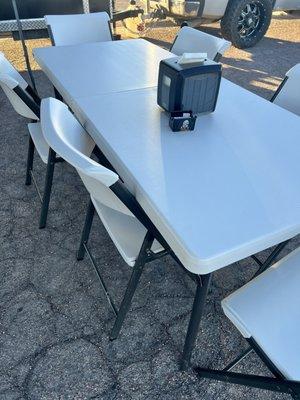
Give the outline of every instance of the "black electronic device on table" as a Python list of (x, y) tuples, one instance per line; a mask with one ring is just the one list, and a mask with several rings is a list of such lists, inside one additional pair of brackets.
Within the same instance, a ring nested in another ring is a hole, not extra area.
[(181, 57), (176, 57), (163, 60), (160, 63), (158, 85), (157, 101), (158, 105), (171, 114), (169, 125), (173, 131), (193, 130), (196, 118), (195, 114), (201, 114), (213, 112), (216, 108), (222, 72), (222, 68), (221, 64), (206, 59), (202, 59), (195, 54), (185, 54)]

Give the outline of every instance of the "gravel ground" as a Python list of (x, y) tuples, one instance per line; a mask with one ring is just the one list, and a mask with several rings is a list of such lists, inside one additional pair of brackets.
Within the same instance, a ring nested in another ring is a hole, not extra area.
[[(16, 115), (1, 91), (0, 95), (1, 175), (1, 256), (0, 269), (2, 278), (0, 288), (0, 400), (29, 400), (97, 399), (106, 400), (133, 399), (194, 400), (288, 399), (289, 397), (272, 393), (205, 381), (198, 381), (191, 371), (184, 373), (178, 372), (178, 362), (184, 339), (195, 287), (170, 258), (148, 264), (134, 300), (132, 309), (118, 340), (109, 343), (108, 334), (114, 320), (88, 260), (77, 262), (75, 256), (88, 197), (78, 177), (67, 164), (57, 165), (47, 229), (38, 230), (39, 203), (33, 187), (24, 187), (24, 174), (27, 140), (26, 121)], [(243, 51), (232, 48), (224, 57), (224, 75), (233, 81), (269, 99), (288, 68), (300, 61), (300, 15), (288, 16), (276, 14), (266, 37), (255, 48)], [(241, 337), (223, 315), (220, 308), (220, 299), (249, 280), (256, 268), (252, 260), (247, 259), (217, 272), (214, 276), (201, 329), (192, 362), (205, 366), (222, 367), (247, 346)], [(119, 302), (130, 275), (130, 270), (121, 259), (100, 223), (97, 219), (93, 227), (91, 244), (112, 294)], [(24, 66), (19, 44), (8, 38), (1, 38), (0, 49), (22, 72)], [(178, 28), (166, 20), (165, 26), (154, 28), (149, 39), (168, 47)], [(266, 370), (258, 358), (252, 355), (239, 366), (239, 370), (265, 374)], [(48, 81), (34, 64), (40, 94), (44, 96), (53, 94)], [(45, 168), (38, 158), (34, 164), (38, 182), (43, 183)], [(28, 43), (29, 48), (48, 45), (48, 40), (36, 40)], [(219, 35), (218, 24), (203, 27), (208, 32)], [(285, 251), (290, 251), (300, 243), (297, 237)], [(265, 258), (269, 250), (259, 256)], [(253, 123), (256, 116), (250, 116)]]

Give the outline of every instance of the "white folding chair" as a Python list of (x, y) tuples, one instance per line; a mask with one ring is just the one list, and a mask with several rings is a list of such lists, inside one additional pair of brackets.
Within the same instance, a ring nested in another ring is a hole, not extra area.
[[(26, 177), (25, 184), (29, 185), (33, 182), (42, 203), (39, 226), (45, 228), (49, 205), (54, 168), (55, 163), (62, 161), (61, 159), (56, 157), (54, 152), (50, 149), (42, 134), (41, 127), (39, 120), (40, 116), (40, 104), (41, 100), (37, 94), (5, 57), (0, 51), (0, 85), (14, 109), (20, 115), (32, 121), (28, 124), (29, 134), (28, 154), (27, 159)], [(47, 165), (47, 169), (45, 185), (43, 196), (41, 194), (33, 174), (33, 170), (34, 150), (36, 149), (43, 162)]]
[(235, 373), (230, 371), (238, 362), (233, 363), (222, 371), (199, 368), (194, 368), (199, 376), (268, 390), (291, 394), (296, 399), (300, 399), (300, 289), (300, 247), (222, 301), (222, 306), (226, 315), (249, 343), (251, 347), (260, 357), (276, 378), (273, 378)]
[(230, 42), (222, 38), (219, 38), (187, 26), (183, 26), (179, 31), (174, 41), (170, 50), (173, 53), (179, 56), (185, 53), (191, 53), (206, 52), (209, 59), (218, 62), (221, 58), (225, 51), (230, 48), (231, 44)]
[(97, 13), (64, 15), (46, 15), (45, 19), (48, 29), (50, 38), (52, 42), (52, 45), (59, 46), (80, 44), (85, 43), (110, 41), (112, 40), (112, 34), (109, 15), (105, 12), (99, 12)]
[[(115, 171), (104, 166), (89, 158), (79, 145), (78, 140), (74, 141), (74, 130), (79, 124), (63, 103), (56, 99), (50, 98), (42, 101), (41, 110), (41, 121), (43, 133), (50, 147), (54, 149), (60, 156), (76, 168), (90, 195), (90, 200), (77, 256), (77, 260), (82, 260), (86, 251), (87, 252), (104, 290), (107, 299), (116, 317), (114, 325), (110, 335), (110, 339), (116, 339), (120, 331), (145, 265), (154, 260), (170, 254), (182, 268), (182, 265), (165, 240), (134, 197), (128, 190)], [(124, 297), (118, 310), (111, 299), (101, 275), (88, 246), (88, 241), (95, 210), (115, 245), (126, 263), (133, 268), (131, 276)], [(210, 280), (210, 275), (198, 276), (189, 273), (184, 269), (193, 279), (197, 284), (197, 290), (190, 324), (184, 349), (183, 362), (185, 369), (189, 361), (192, 349), (195, 341)], [(90, 142), (91, 140), (87, 134), (81, 134), (79, 140)], [(103, 160), (108, 166), (109, 164), (103, 154)]]
[(271, 101), (280, 106), (300, 116), (300, 63), (297, 64), (288, 71), (284, 79), (271, 99)]

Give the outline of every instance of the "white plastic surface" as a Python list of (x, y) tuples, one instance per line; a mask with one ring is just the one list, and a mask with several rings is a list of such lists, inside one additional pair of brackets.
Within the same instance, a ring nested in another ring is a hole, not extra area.
[[(109, 234), (123, 258), (131, 266), (133, 266), (138, 255), (144, 238), (146, 234), (146, 230), (109, 188), (114, 183), (118, 180), (118, 176), (113, 172), (102, 166), (88, 157), (94, 147), (94, 143), (65, 105), (58, 100), (50, 98), (42, 101), (41, 112), (42, 129), (49, 144), (59, 155), (76, 168), (86, 187), (90, 194), (96, 210)], [(157, 251), (162, 250), (158, 242), (153, 242), (153, 251)]]
[(89, 158), (95, 145), (94, 141), (91, 138), (81, 126), (64, 103), (54, 98), (42, 99), (41, 110), (41, 123), (43, 135), (51, 148), (59, 155), (76, 169), (90, 194), (96, 199), (100, 201), (104, 204), (118, 211), (131, 215), (130, 212), (108, 187), (118, 181), (118, 175), (112, 171), (104, 167), (95, 161)]
[(118, 176), (113, 172), (108, 170), (90, 158), (89, 158), (95, 145), (94, 141), (88, 135), (75, 118), (64, 103), (54, 98), (42, 99), (41, 110), (41, 121), (42, 131), (46, 140), (51, 148), (58, 154), (78, 170), (95, 180), (99, 180), (102, 184), (108, 187), (118, 180)]
[(95, 42), (112, 41), (111, 32), (109, 26), (109, 15), (105, 12), (100, 12), (98, 13), (64, 15), (49, 15), (45, 16), (46, 24), (50, 25), (55, 46), (61, 46)]
[(190, 27), (184, 27), (180, 29), (172, 47), (171, 52), (179, 56), (185, 53), (201, 53), (206, 52), (210, 60), (214, 60), (218, 52), (223, 55), (226, 50), (230, 47), (231, 43), (222, 38), (219, 38), (214, 36)]
[(300, 381), (300, 297), (299, 293), (300, 281), (300, 248), (299, 248), (281, 260), (262, 274), (232, 294), (222, 301), (222, 305), (224, 312), (246, 339), (247, 338), (253, 337), (258, 344), (271, 360), (283, 374), (288, 379)]
[(35, 123), (32, 123), (28, 124), (28, 128), (36, 149), (42, 160), (46, 165), (48, 160), (49, 146), (44, 137), (42, 133), (40, 121)]
[[(104, 205), (92, 197), (93, 203), (102, 222), (125, 262), (130, 266), (134, 266), (136, 260), (142, 245), (145, 236), (147, 232), (143, 225), (133, 216), (131, 216), (124, 214)], [(164, 249), (159, 244), (155, 239), (151, 250), (156, 253)]]
[[(118, 42), (106, 43), (107, 48), (126, 48), (126, 57), (118, 57), (119, 74), (105, 74), (105, 91), (101, 92), (100, 80), (96, 80), (85, 96), (73, 87), (79, 88), (78, 81), (88, 82), (76, 65), (70, 66), (69, 76), (60, 74), (63, 54), (56, 58), (58, 66), (49, 57), (55, 53), (45, 50), (59, 50), (54, 48), (37, 50), (39, 60), (46, 66), (45, 72), (60, 84), (59, 90), (64, 97), (69, 97), (71, 106), (77, 117), (109, 159), (187, 269), (195, 273), (208, 273), (279, 243), (300, 233), (300, 196), (299, 177), (300, 119), (295, 115), (223, 79), (221, 84), (220, 95), (215, 113), (197, 118), (195, 132), (184, 134), (172, 134), (168, 124), (168, 115), (157, 106), (157, 88), (146, 88), (149, 84), (148, 65), (157, 72), (160, 59), (160, 49), (141, 40), (131, 40), (115, 47)], [(134, 77), (134, 83), (126, 81), (129, 75), (125, 60), (136, 57), (137, 48), (152, 53), (134, 70), (130, 70)], [(255, 127), (249, 119), (249, 115), (255, 115)], [(70, 96), (75, 91), (80, 95)], [(94, 49), (96, 60), (98, 50)], [(89, 44), (91, 57), (93, 52)], [(171, 53), (165, 52), (169, 58)]]
[(76, 46), (56, 47), (51, 47), (36, 49), (32, 52), (36, 60), (51, 81), (63, 96), (66, 101), (70, 104), (73, 98), (113, 92), (118, 91), (137, 89), (145, 87), (152, 87), (157, 85), (159, 64), (160, 60), (175, 56), (157, 46), (142, 39), (135, 40), (124, 40), (118, 41), (88, 44)]
[(289, 70), (286, 75), (288, 78), (284, 84), (276, 98), (275, 97), (274, 103), (300, 116), (300, 63), (299, 63)]
[[(195, 273), (208, 273), (256, 253), (300, 233), (300, 187), (298, 183), (300, 174), (299, 152), (300, 144), (300, 118), (224, 79), (221, 84), (220, 95), (215, 113), (197, 118), (195, 131), (184, 134), (171, 132), (168, 123), (168, 115), (157, 106), (157, 89), (144, 89), (77, 99), (75, 106), (76, 114), (93, 138), (125, 180), (129, 187), (187, 269)], [(249, 120), (249, 114), (255, 114), (255, 130)]]
[(6, 73), (0, 73), (0, 86), (6, 95), (11, 104), (17, 113), (24, 117), (29, 119), (38, 120), (38, 118), (33, 112), (13, 90), (15, 87), (20, 86), (18, 81), (17, 80)]
[(24, 90), (28, 87), (27, 83), (16, 69), (12, 65), (6, 58), (2, 52), (0, 52), (0, 85), (16, 112), (26, 118), (31, 119), (38, 120), (37, 116), (32, 112), (29, 108), (19, 97), (19, 96), (12, 90), (18, 86)]
[(28, 84), (20, 74), (11, 64), (6, 58), (2, 52), (0, 52), (0, 74), (6, 74), (11, 78), (18, 82), (19, 86), (23, 89), (25, 90), (27, 88)]

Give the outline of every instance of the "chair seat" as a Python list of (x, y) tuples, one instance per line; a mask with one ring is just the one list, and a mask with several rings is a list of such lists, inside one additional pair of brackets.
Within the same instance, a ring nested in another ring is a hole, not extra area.
[(278, 369), (287, 379), (300, 381), (300, 248), (298, 248), (259, 276), (232, 294), (222, 301), (222, 306), (225, 313), (245, 338), (252, 337), (263, 351)]
[(40, 122), (35, 122), (37, 123), (32, 123), (28, 124), (28, 128), (33, 141), (36, 149), (42, 160), (47, 165), (49, 149), (49, 145), (48, 144), (44, 138), (41, 128), (41, 126)]
[[(142, 224), (134, 217), (122, 213), (108, 207), (91, 197), (96, 210), (102, 222), (115, 245), (126, 263), (130, 266), (134, 266), (136, 260), (142, 245), (142, 243), (146, 234), (146, 230)], [(163, 250), (163, 247), (155, 240), (153, 243), (151, 250), (156, 253)]]

